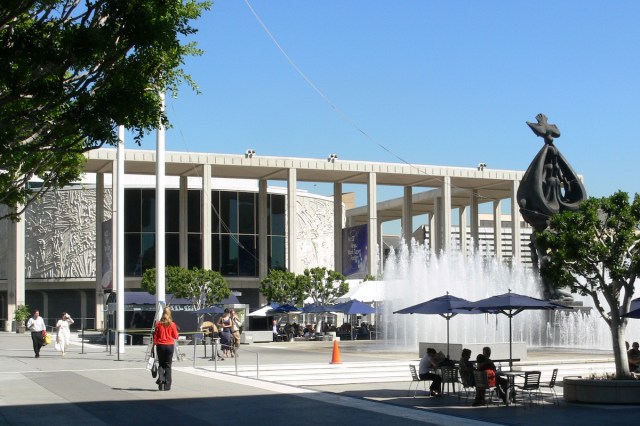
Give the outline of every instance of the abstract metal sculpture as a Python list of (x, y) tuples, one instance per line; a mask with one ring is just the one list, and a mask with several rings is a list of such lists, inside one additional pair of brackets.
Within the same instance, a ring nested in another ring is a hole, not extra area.
[[(537, 114), (537, 123), (526, 122), (537, 136), (542, 137), (545, 143), (532, 162), (525, 173), (517, 191), (517, 199), (520, 211), (525, 221), (531, 225), (536, 232), (542, 232), (548, 227), (551, 216), (566, 210), (575, 211), (587, 197), (586, 191), (578, 176), (561, 153), (553, 143), (554, 138), (560, 137), (560, 131), (556, 125), (548, 123), (547, 117), (543, 114)], [(540, 262), (544, 262), (546, 254), (538, 252), (535, 242), (535, 233), (532, 233), (530, 244), (534, 268), (539, 270)], [(569, 295), (554, 288), (551, 284), (543, 281), (545, 288), (545, 297), (555, 299), (569, 299)]]

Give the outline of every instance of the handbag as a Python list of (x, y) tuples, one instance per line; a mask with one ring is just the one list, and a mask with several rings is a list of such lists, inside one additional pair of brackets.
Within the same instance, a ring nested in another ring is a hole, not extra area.
[(153, 365), (151, 369), (151, 372), (152, 378), (156, 378), (158, 374), (158, 369), (157, 364), (154, 359)]
[(43, 345), (47, 345), (51, 343), (51, 336), (47, 334), (44, 335)]

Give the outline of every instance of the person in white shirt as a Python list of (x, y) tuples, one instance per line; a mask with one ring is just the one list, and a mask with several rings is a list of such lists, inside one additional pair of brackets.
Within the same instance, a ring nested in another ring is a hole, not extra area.
[(432, 348), (428, 348), (425, 354), (421, 360), (419, 366), (419, 376), (421, 380), (429, 380), (432, 382), (430, 386), (430, 392), (431, 396), (441, 396), (441, 386), (442, 380), (441, 376), (432, 372), (437, 366), (435, 361), (436, 351)]
[(57, 333), (56, 342), (59, 346), (63, 356), (65, 355), (65, 351), (70, 342), (70, 325), (74, 323), (73, 319), (72, 319), (68, 313), (63, 312), (60, 319), (58, 320), (56, 325)]
[(44, 343), (43, 332), (46, 328), (44, 321), (39, 315), (39, 310), (36, 309), (33, 313), (33, 315), (27, 322), (26, 328), (31, 332), (33, 347), (35, 355), (35, 359), (40, 357), (40, 350)]

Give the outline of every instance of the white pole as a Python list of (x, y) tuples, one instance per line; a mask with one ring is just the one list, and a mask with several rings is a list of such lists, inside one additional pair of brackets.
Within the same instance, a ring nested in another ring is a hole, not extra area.
[(124, 322), (124, 301), (125, 297), (124, 268), (124, 166), (125, 161), (124, 136), (124, 126), (119, 126), (118, 131), (117, 161), (116, 172), (116, 213), (115, 258), (116, 282), (117, 308), (116, 327), (119, 332), (117, 345), (118, 349), (118, 353), (124, 353)]
[[(156, 162), (156, 259), (156, 303), (165, 302), (166, 297), (165, 294), (165, 128), (160, 121), (157, 131)], [(161, 110), (165, 111), (165, 94), (160, 92), (161, 106)]]

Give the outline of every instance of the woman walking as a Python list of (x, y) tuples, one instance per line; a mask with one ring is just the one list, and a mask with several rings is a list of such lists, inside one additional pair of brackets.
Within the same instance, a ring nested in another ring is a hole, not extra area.
[[(223, 316), (219, 318), (218, 323), (218, 327), (221, 332), (221, 345), (223, 352), (225, 356), (229, 357), (231, 350), (231, 343), (232, 333), (231, 335), (232, 322), (229, 309), (225, 308)], [(233, 354), (230, 355), (233, 356)]]
[(63, 356), (65, 355), (65, 351), (70, 342), (70, 325), (74, 323), (73, 319), (72, 319), (68, 313), (62, 311), (61, 318), (57, 322), (56, 327), (57, 331), (56, 342), (59, 346)]
[(175, 341), (178, 337), (178, 331), (176, 325), (172, 320), (171, 310), (169, 307), (165, 307), (160, 321), (156, 323), (153, 340), (156, 350), (158, 362), (158, 378), (156, 382), (159, 390), (169, 391), (171, 389), (172, 379), (171, 367), (175, 344)]

